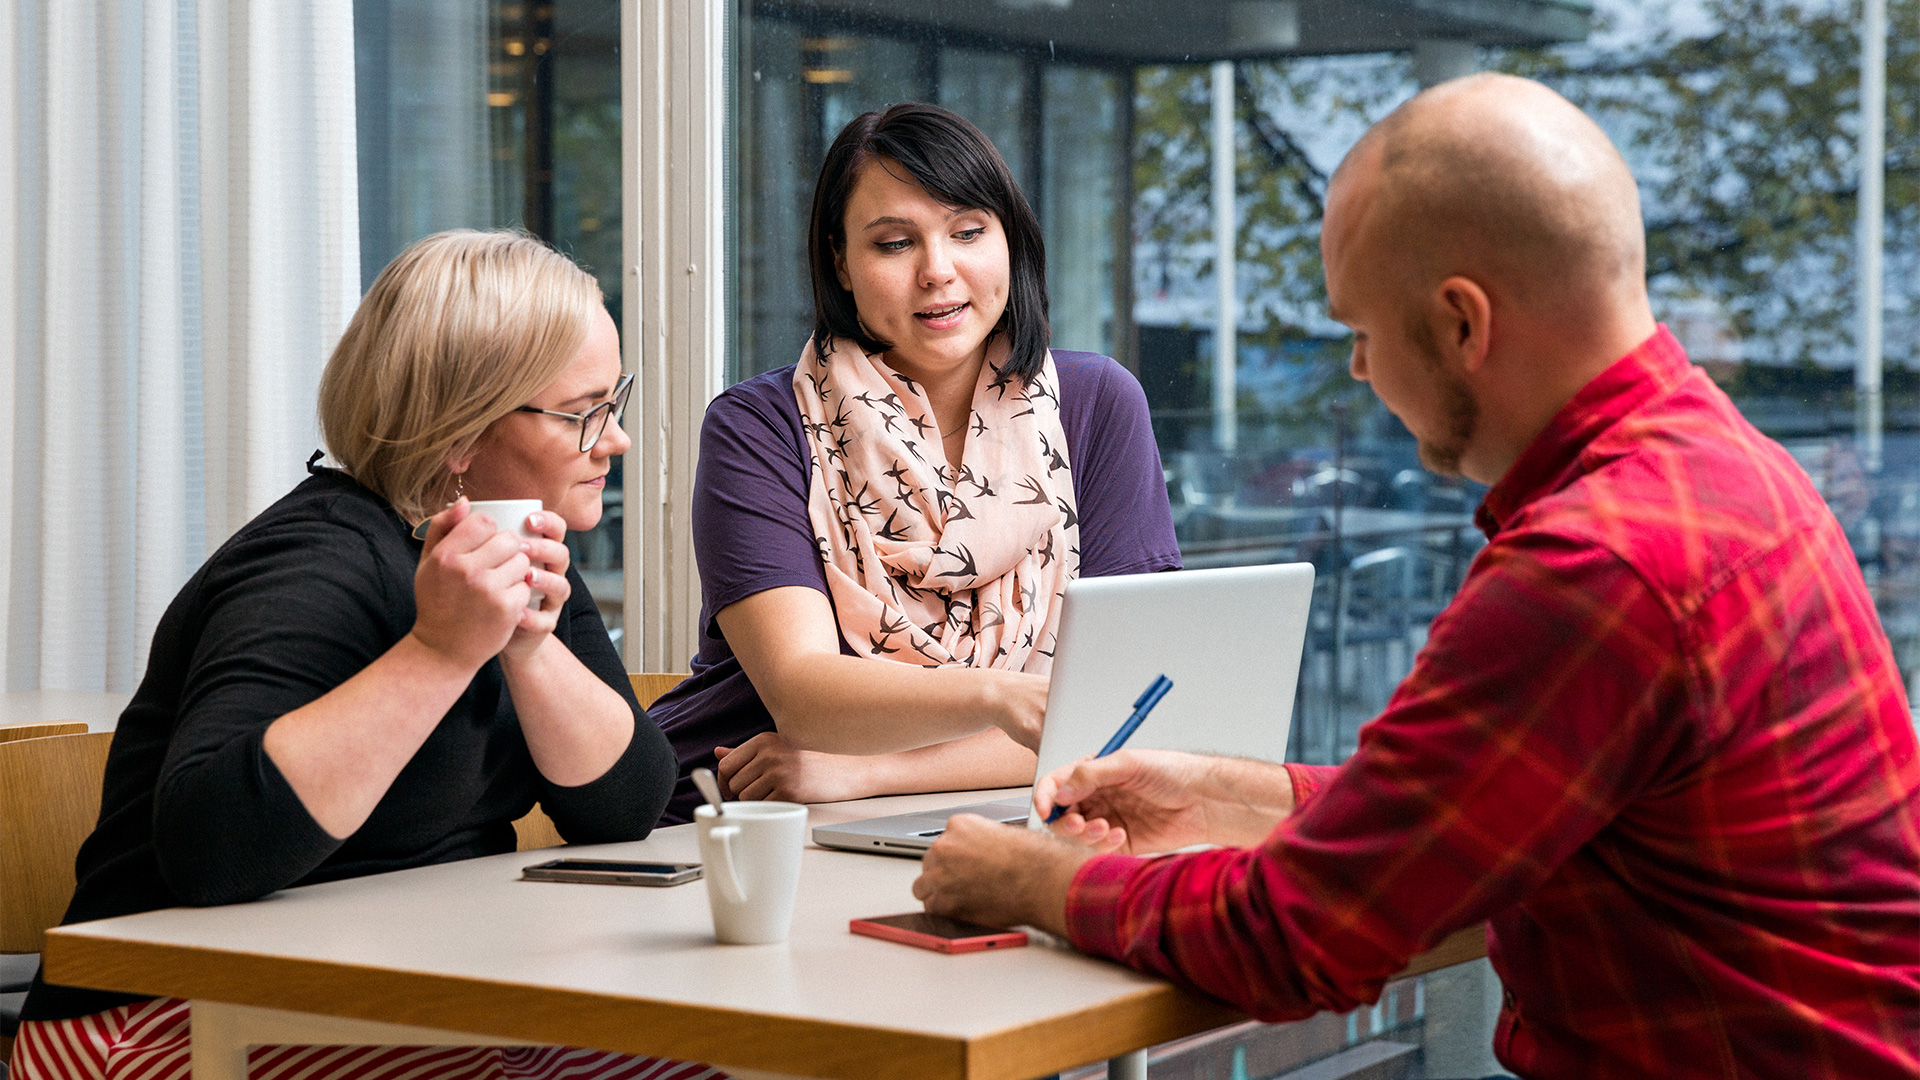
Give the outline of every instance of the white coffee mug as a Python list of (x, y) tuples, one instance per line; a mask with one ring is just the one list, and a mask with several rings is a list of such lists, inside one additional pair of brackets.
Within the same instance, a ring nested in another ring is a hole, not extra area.
[[(537, 499), (475, 501), (470, 503), (471, 511), (476, 514), (482, 514), (492, 520), (501, 531), (507, 531), (528, 539), (536, 538), (541, 535), (528, 530), (526, 523), (529, 516), (543, 511), (543, 503)], [(530, 590), (528, 609), (538, 609), (542, 603), (545, 596), (538, 590)]]
[(722, 816), (709, 804), (695, 809), (709, 902), (717, 939), (728, 944), (760, 944), (786, 941), (790, 931), (807, 822), (807, 807), (789, 802), (727, 802)]

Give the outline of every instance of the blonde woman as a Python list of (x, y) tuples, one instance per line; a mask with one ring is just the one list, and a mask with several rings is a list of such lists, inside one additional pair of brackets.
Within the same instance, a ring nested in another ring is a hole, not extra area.
[[(101, 819), (77, 858), (78, 885), (67, 923), (170, 907), (250, 901), (287, 887), (513, 851), (513, 822), (538, 800), (570, 841), (638, 840), (653, 828), (674, 784), (676, 761), (665, 739), (634, 700), (618, 656), (561, 539), (598, 522), (609, 460), (629, 445), (617, 421), (627, 393), (616, 334), (593, 278), (526, 235), (462, 231), (429, 236), (406, 251), (377, 278), (327, 365), (320, 390), (320, 426), (339, 470), (309, 464), (310, 477), (227, 540), (184, 587), (157, 626), (146, 677), (118, 724), (108, 763)], [(12, 1059), (13, 1080), (92, 1080), (135, 1072), (150, 1080), (184, 1080), (189, 1070), (187, 1005), (34, 981)], [(291, 1067), (306, 1080), (363, 1076), (401, 1065), (415, 1077), (693, 1077), (711, 1074), (702, 1066), (566, 1049), (367, 1048)], [(526, 542), (471, 510), (468, 499), (539, 498), (545, 507)]]

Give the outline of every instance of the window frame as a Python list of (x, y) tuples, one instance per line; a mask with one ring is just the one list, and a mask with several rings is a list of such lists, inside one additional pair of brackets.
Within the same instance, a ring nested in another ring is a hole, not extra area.
[(697, 649), (701, 596), (688, 516), (705, 406), (726, 386), (725, 207), (726, 57), (730, 0), (623, 0), (621, 9), (623, 365), (637, 375), (625, 425), (634, 443), (625, 463), (623, 496), (624, 656), (630, 671), (680, 671)]

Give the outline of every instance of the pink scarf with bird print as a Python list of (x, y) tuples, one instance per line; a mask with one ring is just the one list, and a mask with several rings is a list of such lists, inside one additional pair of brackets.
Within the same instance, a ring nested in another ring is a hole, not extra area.
[(1072, 475), (1061, 420), (1057, 373), (1050, 352), (1029, 386), (998, 374), (1010, 351), (1002, 337), (991, 347), (976, 387), (960, 468), (949, 467), (930, 402), (918, 384), (842, 338), (822, 357), (809, 340), (794, 374), (794, 391), (813, 456), (808, 511), (842, 635), (860, 655), (925, 666), (962, 665), (1041, 673), (1050, 672), (1064, 588), (1079, 572), (1079, 533)]

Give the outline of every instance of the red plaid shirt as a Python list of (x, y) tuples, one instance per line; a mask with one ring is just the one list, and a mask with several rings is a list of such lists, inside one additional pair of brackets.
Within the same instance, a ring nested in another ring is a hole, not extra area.
[(1488, 494), (1478, 522), (1491, 539), (1384, 713), (1363, 728), (1357, 753), (1340, 768), (1289, 766), (1302, 804), (1261, 846), (1157, 858), (1097, 857), (1078, 873), (1066, 912), (1076, 945), (1213, 994), (1265, 1020), (1369, 1003), (1410, 958), (1457, 929), (1489, 921), (1489, 955), (1508, 989), (1494, 1044), (1500, 1062), (1525, 1077), (1916, 1077), (1920, 1068), (1920, 751), (1898, 672), (1847, 540), (1805, 475), (1781, 448), (1752, 429), (1664, 329), (1582, 389)]

